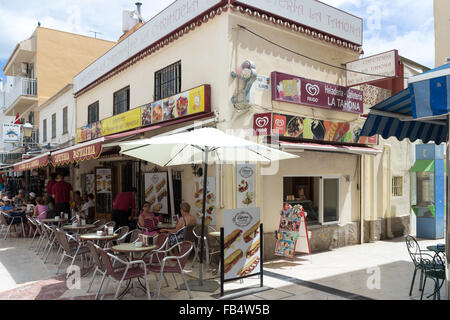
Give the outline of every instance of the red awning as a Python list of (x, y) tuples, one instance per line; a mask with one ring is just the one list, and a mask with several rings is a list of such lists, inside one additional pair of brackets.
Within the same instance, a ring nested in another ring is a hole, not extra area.
[(14, 165), (14, 172), (20, 172), (37, 169), (43, 167), (47, 166), (49, 162), (49, 157), (50, 153), (48, 151), (48, 153), (33, 158), (28, 160), (23, 161)]
[(86, 143), (78, 144), (74, 146), (57, 151), (51, 153), (51, 161), (54, 166), (59, 166), (67, 164), (74, 162), (80, 162), (86, 160), (94, 159), (98, 159), (102, 152), (102, 146), (105, 138), (101, 138)]
[(354, 146), (336, 145), (320, 144), (300, 142), (280, 142), (280, 146), (282, 149), (305, 150), (317, 151), (334, 152), (341, 152), (355, 154), (361, 154), (376, 155), (382, 153), (382, 151), (374, 148), (362, 146)]

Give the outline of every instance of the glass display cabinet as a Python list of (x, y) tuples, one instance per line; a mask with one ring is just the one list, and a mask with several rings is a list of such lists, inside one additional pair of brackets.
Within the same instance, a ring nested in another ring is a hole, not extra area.
[(432, 239), (439, 239), (444, 237), (445, 203), (445, 173), (444, 144), (437, 146), (434, 144), (424, 144), (422, 145), (416, 145), (416, 161), (414, 165), (411, 169), (411, 206), (416, 216), (416, 236), (419, 238)]

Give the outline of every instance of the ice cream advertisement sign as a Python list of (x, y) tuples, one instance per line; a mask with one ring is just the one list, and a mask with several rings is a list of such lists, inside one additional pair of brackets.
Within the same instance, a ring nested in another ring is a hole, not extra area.
[(361, 114), (363, 113), (363, 92), (358, 90), (341, 86), (313, 80), (277, 72), (273, 72), (271, 76), (272, 78), (272, 100), (304, 105), (338, 111)]

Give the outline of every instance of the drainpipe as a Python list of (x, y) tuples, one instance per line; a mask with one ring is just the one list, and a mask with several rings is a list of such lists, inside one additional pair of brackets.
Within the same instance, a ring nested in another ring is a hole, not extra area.
[(386, 215), (385, 213), (387, 225), (386, 232), (386, 236), (389, 240), (390, 239), (394, 238), (391, 228), (391, 185), (392, 181), (391, 172), (391, 146), (386, 144), (383, 148), (384, 150), (384, 155), (386, 158), (386, 168), (385, 172), (386, 180)]
[(375, 189), (376, 183), (374, 180), (374, 156), (370, 156), (369, 163), (369, 179), (370, 183), (367, 185), (370, 185), (369, 197), (370, 205), (370, 217), (371, 215), (370, 224), (370, 242), (374, 242), (378, 241), (377, 237), (375, 235), (375, 222), (377, 214), (376, 215), (375, 206)]
[(364, 184), (365, 182), (363, 178), (364, 171), (363, 164), (363, 156), (362, 154), (358, 156), (359, 164), (359, 198), (360, 204), (359, 202), (360, 210), (360, 244), (364, 244), (364, 222), (365, 212), (363, 204), (364, 190), (365, 192)]

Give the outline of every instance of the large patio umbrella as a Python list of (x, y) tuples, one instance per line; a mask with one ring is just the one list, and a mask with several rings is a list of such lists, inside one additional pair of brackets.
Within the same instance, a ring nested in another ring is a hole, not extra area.
[[(268, 164), (272, 162), (287, 159), (297, 158), (299, 156), (294, 155), (231, 135), (225, 133), (215, 128), (204, 128), (186, 132), (148, 139), (144, 139), (120, 143), (121, 153), (130, 156), (154, 163), (160, 166), (172, 166), (204, 163), (204, 179), (203, 194), (201, 239), (204, 239), (204, 235), (206, 204), (208, 165), (214, 163), (221, 164), (245, 162), (262, 163)], [(199, 285), (203, 287), (203, 256), (204, 242), (201, 240)]]
[[(363, 128), (360, 134), (362, 136), (371, 136), (379, 133), (384, 138), (395, 137), (400, 140), (407, 138), (411, 141), (422, 140), (425, 144), (433, 140), (437, 145), (448, 142), (449, 136), (450, 92), (450, 63), (413, 77), (409, 80), (409, 84), (408, 88), (380, 103), (371, 108), (369, 115)], [(446, 256), (448, 257), (450, 253), (450, 222), (449, 215), (446, 213)], [(449, 259), (446, 262), (447, 299), (449, 299), (450, 281), (449, 277), (450, 273), (450, 268)], [(447, 170), (449, 170), (450, 151), (447, 149)], [(450, 208), (450, 197), (447, 197), (447, 208)]]

